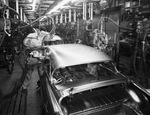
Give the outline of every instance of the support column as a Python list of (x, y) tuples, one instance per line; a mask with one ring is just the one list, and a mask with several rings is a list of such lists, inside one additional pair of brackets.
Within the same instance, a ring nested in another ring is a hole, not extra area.
[(91, 17), (90, 15), (90, 20), (93, 20), (93, 3), (90, 3), (91, 8), (90, 10), (91, 14), (90, 12)]
[(91, 16), (91, 3), (89, 3), (88, 6), (89, 6), (88, 11), (89, 15), (88, 15), (90, 20)]
[(71, 9), (69, 9), (69, 22), (71, 22)]
[(87, 20), (87, 14), (86, 16), (87, 10), (87, 5), (86, 7), (87, 3), (83, 2), (83, 20)]
[(21, 6), (20, 8), (20, 16), (21, 22), (23, 19), (23, 11)]
[(60, 23), (63, 23), (63, 14), (61, 12), (60, 19)]
[(67, 14), (65, 14), (65, 23), (67, 23)]
[(24, 12), (24, 19), (23, 17), (25, 23), (26, 21), (27, 23), (27, 18)]
[[(9, 9), (7, 9), (6, 14), (7, 20), (9, 17)], [(9, 0), (4, 0), (4, 2), (8, 7), (9, 5)]]
[(19, 7), (18, 0), (16, 0), (16, 11), (19, 15)]
[(74, 22), (76, 22), (76, 10), (74, 10)]
[(56, 25), (58, 22), (58, 14), (56, 17)]
[(77, 18), (77, 37), (79, 37), (80, 27), (80, 20), (81, 19)]

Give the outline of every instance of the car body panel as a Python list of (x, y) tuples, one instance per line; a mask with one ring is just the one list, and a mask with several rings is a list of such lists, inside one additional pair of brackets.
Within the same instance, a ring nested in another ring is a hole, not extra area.
[(90, 81), (92, 82), (88, 81), (81, 81), (75, 84), (75, 82), (72, 86), (71, 84), (67, 85), (53, 85), (57, 88), (55, 89), (58, 90), (61, 92), (61, 96), (59, 97), (63, 98), (72, 94), (80, 93), (81, 92), (94, 89), (106, 86), (117, 84), (125, 83), (127, 82), (125, 78), (117, 78), (112, 80), (98, 81), (99, 80), (95, 81)]
[(54, 69), (62, 68), (64, 67), (76, 65), (87, 63), (92, 63), (97, 62), (108, 61), (113, 60), (110, 57), (103, 52), (101, 52), (97, 50), (96, 50), (92, 47), (80, 44), (62, 44), (58, 45), (54, 45), (48, 46), (46, 47), (50, 50), (51, 54), (50, 54), (52, 59), (55, 63), (54, 64)]
[[(150, 94), (143, 88), (118, 71), (112, 59), (104, 53), (97, 50), (91, 47), (83, 45), (73, 44), (64, 44), (62, 45), (58, 45), (48, 46), (50, 53), (50, 71), (45, 70), (43, 74), (40, 78), (42, 83), (41, 84), (41, 89), (46, 97), (43, 99), (46, 106), (47, 114), (58, 115), (100, 115), (98, 114), (105, 115), (114, 115), (118, 114), (131, 115), (140, 115), (138, 114), (149, 115), (150, 113)], [(98, 72), (93, 73), (93, 69)], [(136, 97), (140, 99), (137, 101)]]

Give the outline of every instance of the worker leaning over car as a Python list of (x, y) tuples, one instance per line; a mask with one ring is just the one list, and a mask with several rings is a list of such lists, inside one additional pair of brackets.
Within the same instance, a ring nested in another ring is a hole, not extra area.
[(47, 45), (52, 45), (53, 43), (54, 42), (59, 41), (62, 39), (59, 36), (55, 35), (50, 35), (49, 32), (44, 31), (42, 30), (38, 30), (40, 29), (36, 28), (34, 33), (30, 33), (24, 40), (23, 43), (25, 47), (26, 63), (25, 63), (27, 71), (25, 79), (22, 86), (22, 90), (23, 92), (27, 92), (27, 88), (29, 85), (29, 80), (31, 79), (32, 75), (32, 73), (34, 69), (38, 63), (41, 63), (41, 60), (45, 58), (46, 57), (42, 54), (44, 53), (41, 51), (45, 49)]

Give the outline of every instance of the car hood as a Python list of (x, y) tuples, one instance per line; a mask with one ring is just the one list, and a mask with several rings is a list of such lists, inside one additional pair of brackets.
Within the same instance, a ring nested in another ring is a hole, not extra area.
[(108, 55), (103, 52), (99, 51), (96, 49), (92, 47), (80, 44), (61, 44), (59, 45), (55, 45), (47, 46), (47, 47), (50, 51), (51, 55), (50, 56), (53, 61), (54, 70), (55, 69), (62, 68), (64, 67), (83, 64), (89, 63), (100, 62), (110, 61), (112, 60)]

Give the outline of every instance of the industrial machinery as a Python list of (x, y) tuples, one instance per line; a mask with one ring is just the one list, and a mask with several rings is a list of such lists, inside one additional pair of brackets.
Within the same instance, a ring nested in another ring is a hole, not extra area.
[[(125, 55), (130, 58), (131, 66), (130, 64), (131, 70), (130, 71), (134, 76), (145, 80), (146, 82), (146, 84), (148, 84), (150, 72), (150, 49), (150, 39), (149, 41), (150, 35), (150, 16), (149, 18), (150, 11), (150, 7), (147, 3), (149, 2), (143, 1), (140, 2), (134, 1), (130, 2), (126, 2), (126, 4), (124, 9), (121, 15), (121, 19), (120, 22), (121, 26), (125, 27), (132, 28), (132, 30), (126, 30), (120, 29), (120, 55)], [(131, 69), (132, 68), (134, 69)]]

